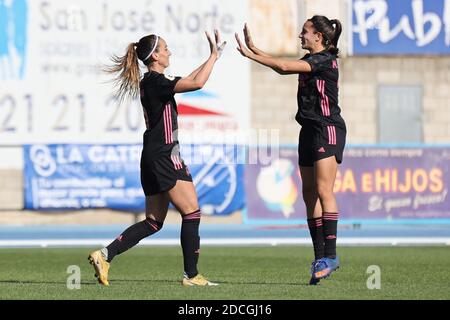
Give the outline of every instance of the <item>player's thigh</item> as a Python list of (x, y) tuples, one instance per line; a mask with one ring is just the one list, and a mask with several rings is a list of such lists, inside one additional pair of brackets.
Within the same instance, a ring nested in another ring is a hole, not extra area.
[(169, 203), (169, 197), (166, 191), (155, 195), (146, 196), (146, 217), (162, 223), (165, 219), (167, 214)]
[(177, 180), (176, 184), (172, 189), (167, 192), (170, 200), (175, 207), (179, 210), (182, 215), (188, 214), (193, 212), (199, 209), (197, 194), (193, 182), (189, 181)]
[(319, 189), (331, 191), (333, 190), (337, 172), (338, 164), (334, 155), (329, 157), (319, 160), (314, 163), (314, 174), (318, 190)]
[(312, 167), (300, 166), (300, 173), (302, 181), (302, 187), (304, 191), (308, 191), (315, 190), (315, 172), (314, 167)]

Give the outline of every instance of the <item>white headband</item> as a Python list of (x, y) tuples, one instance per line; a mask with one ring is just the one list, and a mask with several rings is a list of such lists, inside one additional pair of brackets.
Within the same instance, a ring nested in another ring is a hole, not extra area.
[(159, 36), (156, 36), (156, 40), (153, 48), (145, 59), (141, 60), (144, 61), (146, 61), (152, 54), (155, 50), (157, 46), (159, 40)]

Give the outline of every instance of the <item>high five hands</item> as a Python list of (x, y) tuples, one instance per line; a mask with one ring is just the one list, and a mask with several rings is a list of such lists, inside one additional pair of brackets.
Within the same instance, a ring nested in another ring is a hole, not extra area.
[(235, 33), (235, 37), (238, 45), (237, 49), (241, 55), (245, 57), (249, 57), (253, 52), (254, 45), (253, 42), (249, 29), (246, 23), (243, 30), (244, 34), (245, 42), (246, 46), (243, 45), (239, 37), (238, 33)]
[(217, 56), (215, 60), (218, 60), (222, 54), (226, 45), (226, 41), (221, 42), (220, 32), (216, 29), (214, 30), (215, 40), (216, 41), (213, 41), (210, 35), (206, 30), (205, 33), (208, 40), (210, 47), (211, 54), (215, 54)]
[[(255, 52), (253, 52), (254, 44), (251, 35), (250, 31), (247, 24), (245, 24), (243, 29), (245, 42), (245, 46), (241, 41), (238, 33), (235, 33), (235, 37), (238, 45), (237, 49), (242, 56), (248, 57)], [(214, 31), (215, 38), (215, 42), (212, 38), (209, 33), (205, 31), (206, 36), (208, 40), (210, 47), (211, 54), (217, 55), (216, 61), (222, 54), (227, 43), (228, 42), (224, 41), (222, 43), (219, 31), (216, 28)]]

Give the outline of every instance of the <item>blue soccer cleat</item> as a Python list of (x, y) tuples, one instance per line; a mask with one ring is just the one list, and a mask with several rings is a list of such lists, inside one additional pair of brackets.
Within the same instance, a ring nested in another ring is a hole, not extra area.
[(312, 262), (310, 271), (311, 277), (309, 284), (310, 285), (317, 285), (320, 281), (320, 279), (316, 279), (314, 276), (317, 267), (317, 263), (322, 259), (317, 259), (319, 260), (315, 260)]
[(320, 279), (313, 278), (315, 277), (313, 275), (310, 280), (309, 285), (317, 285), (320, 281)]
[(316, 260), (311, 263), (311, 267), (310, 271), (311, 277), (309, 284), (312, 285), (317, 285), (320, 280), (318, 280), (313, 277), (314, 272), (314, 268), (316, 261)]
[(332, 259), (333, 258), (324, 258), (317, 260), (313, 267), (312, 277), (316, 280), (318, 280), (329, 277), (333, 271), (336, 271), (339, 267), (339, 259), (336, 255), (336, 258)]

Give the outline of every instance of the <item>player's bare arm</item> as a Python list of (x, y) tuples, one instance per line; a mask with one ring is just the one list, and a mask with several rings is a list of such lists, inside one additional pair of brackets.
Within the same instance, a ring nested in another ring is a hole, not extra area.
[(210, 55), (207, 61), (205, 62), (199, 67), (193, 71), (190, 75), (186, 77), (181, 79), (176, 85), (174, 91), (178, 93), (193, 91), (201, 89), (206, 83), (212, 71), (214, 64), (220, 57), (225, 47), (226, 42), (221, 42), (220, 33), (216, 28), (215, 32), (215, 37), (214, 42), (208, 32), (205, 32), (207, 38), (210, 46)]
[(237, 49), (241, 55), (263, 65), (271, 68), (278, 73), (283, 75), (288, 74), (296, 74), (306, 72), (311, 72), (311, 66), (307, 62), (299, 60), (290, 60), (268, 56), (265, 56), (256, 54), (243, 44), (240, 39), (238, 34), (236, 32), (235, 37), (238, 44)]

